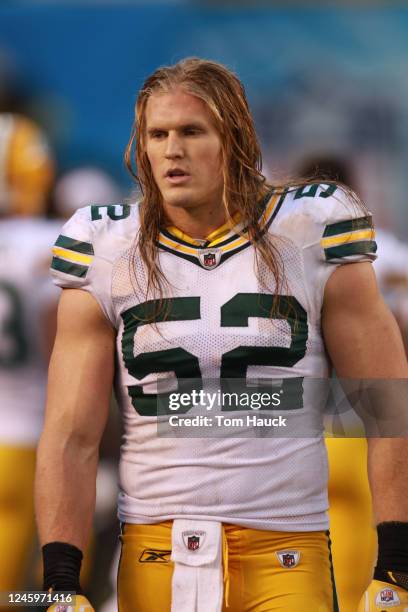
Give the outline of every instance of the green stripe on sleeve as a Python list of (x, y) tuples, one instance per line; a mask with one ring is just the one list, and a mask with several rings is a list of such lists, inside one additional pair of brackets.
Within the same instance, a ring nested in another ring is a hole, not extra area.
[(58, 247), (69, 249), (76, 252), (85, 254), (90, 255), (94, 255), (94, 251), (92, 243), (83, 242), (60, 234), (54, 246), (60, 246)]
[(359, 218), (347, 220), (328, 225), (326, 227), (324, 232), (323, 237), (331, 237), (336, 235), (345, 233), (357, 230), (370, 229), (373, 227), (372, 220), (372, 216), (368, 216)]
[(337, 259), (345, 257), (352, 255), (357, 255), (372, 254), (376, 253), (377, 249), (377, 245), (375, 241), (358, 241), (356, 242), (344, 244), (324, 249), (325, 253), (326, 260)]
[(51, 264), (51, 268), (57, 271), (74, 276), (82, 278), (86, 278), (85, 277), (89, 268), (90, 267), (82, 265), (66, 261), (57, 257), (53, 257)]

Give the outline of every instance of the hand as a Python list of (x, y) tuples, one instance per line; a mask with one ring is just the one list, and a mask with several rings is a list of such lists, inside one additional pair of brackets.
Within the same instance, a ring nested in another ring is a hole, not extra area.
[(361, 600), (357, 612), (386, 612), (390, 607), (393, 612), (405, 612), (408, 608), (408, 590), (397, 584), (395, 580), (391, 582), (392, 578), (392, 573), (388, 572), (390, 575), (390, 582), (386, 582), (378, 580), (372, 580)]
[(82, 595), (76, 595), (75, 598), (75, 605), (66, 603), (56, 603), (47, 609), (47, 612), (96, 612), (86, 597)]

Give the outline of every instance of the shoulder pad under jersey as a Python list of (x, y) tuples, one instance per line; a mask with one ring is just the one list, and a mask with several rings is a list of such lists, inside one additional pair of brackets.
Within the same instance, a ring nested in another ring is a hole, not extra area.
[(373, 261), (376, 257), (375, 233), (371, 213), (365, 208), (354, 194), (335, 184), (319, 184), (315, 183), (301, 186), (297, 188), (289, 188), (276, 221), (282, 232), (303, 248), (313, 247), (317, 259), (330, 263), (345, 263), (349, 261)]
[(139, 225), (138, 216), (138, 205), (119, 205), (96, 206), (91, 205), (77, 210), (64, 226), (53, 247), (53, 257), (51, 265), (51, 271), (55, 284), (64, 288), (78, 288), (86, 290), (93, 294), (110, 320), (112, 320), (111, 301), (111, 283), (112, 267), (115, 260), (122, 252), (130, 247), (136, 236)]

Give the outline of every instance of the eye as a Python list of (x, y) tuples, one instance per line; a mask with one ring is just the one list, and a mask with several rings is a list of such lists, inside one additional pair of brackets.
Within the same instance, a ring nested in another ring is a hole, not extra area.
[(163, 130), (152, 130), (149, 134), (152, 139), (156, 140), (160, 140), (166, 137), (167, 133)]
[(200, 128), (196, 127), (186, 127), (183, 131), (184, 135), (189, 136), (194, 136), (198, 135), (202, 133), (202, 131)]

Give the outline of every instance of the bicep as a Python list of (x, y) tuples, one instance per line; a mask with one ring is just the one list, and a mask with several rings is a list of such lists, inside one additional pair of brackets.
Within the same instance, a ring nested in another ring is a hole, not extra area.
[(325, 290), (322, 317), (322, 329), (326, 348), (338, 376), (345, 378), (408, 378), (408, 370), (406, 356), (398, 327), (394, 318), (382, 299), (371, 264), (367, 263), (356, 263), (344, 265), (336, 269), (328, 281)]
[(77, 437), (87, 445), (98, 444), (104, 428), (107, 418), (113, 379), (114, 365), (115, 332), (105, 318), (94, 298), (87, 292), (75, 289), (67, 289), (62, 292), (58, 310), (57, 332), (50, 364), (45, 429), (61, 436)]

